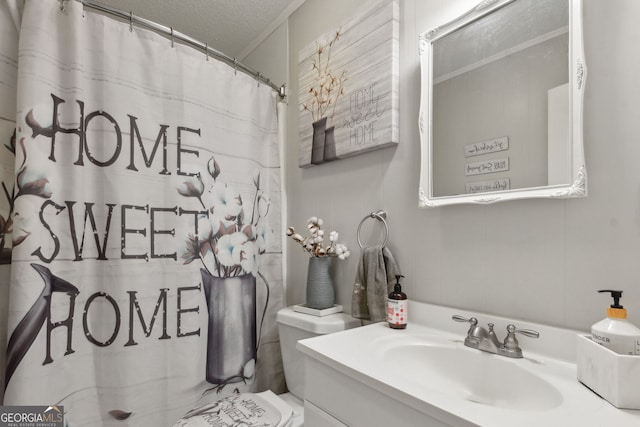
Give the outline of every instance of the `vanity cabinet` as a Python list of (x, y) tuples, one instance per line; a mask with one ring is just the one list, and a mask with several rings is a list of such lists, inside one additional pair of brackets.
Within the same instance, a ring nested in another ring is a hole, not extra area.
[[(447, 424), (421, 412), (403, 402), (401, 395), (399, 400), (384, 393), (385, 384), (372, 384), (370, 379), (353, 372), (348, 372), (348, 368), (339, 366), (330, 366), (317, 359), (307, 356), (305, 358), (305, 425), (311, 427), (363, 427), (380, 426), (427, 427), (470, 426), (474, 424), (466, 423)], [(442, 412), (444, 418), (452, 415)], [(394, 394), (398, 394), (397, 389)]]

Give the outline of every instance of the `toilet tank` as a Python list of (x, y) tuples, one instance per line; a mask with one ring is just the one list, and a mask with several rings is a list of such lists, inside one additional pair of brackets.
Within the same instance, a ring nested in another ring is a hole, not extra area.
[(304, 400), (304, 362), (302, 354), (296, 348), (296, 344), (299, 340), (321, 335), (338, 332), (360, 326), (360, 321), (344, 313), (336, 313), (321, 317), (297, 312), (291, 307), (287, 307), (278, 311), (277, 318), (284, 372), (287, 385), (290, 392), (300, 399)]

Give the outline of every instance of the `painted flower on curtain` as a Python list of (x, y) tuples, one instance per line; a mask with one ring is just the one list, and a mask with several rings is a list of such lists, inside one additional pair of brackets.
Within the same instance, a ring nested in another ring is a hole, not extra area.
[(199, 259), (206, 270), (215, 277), (235, 277), (245, 274), (258, 275), (259, 256), (265, 252), (269, 232), (264, 219), (269, 211), (270, 203), (261, 186), (261, 176), (259, 171), (254, 172), (253, 180), (253, 199), (249, 205), (245, 203), (241, 194), (233, 187), (217, 179), (221, 172), (219, 165), (212, 156), (207, 164), (207, 172), (186, 177), (177, 189), (180, 195), (196, 198), (204, 209), (198, 216), (194, 234), (189, 234), (182, 257), (186, 265)]
[[(28, 196), (34, 196), (47, 199), (51, 197), (51, 191), (47, 188), (48, 180), (42, 172), (26, 166), (26, 156), (25, 139), (21, 138), (19, 142), (20, 152), (22, 159), (20, 166), (16, 174), (15, 183), (1, 182), (3, 194), (8, 206), (8, 212), (0, 211), (0, 264), (10, 263), (11, 259), (11, 248), (16, 246), (23, 242), (31, 233), (27, 230), (25, 225), (21, 225), (22, 218), (15, 210), (15, 202), (19, 197)], [(16, 156), (16, 133), (15, 129), (10, 139), (9, 144), (5, 144), (3, 148), (7, 149), (14, 156)], [(31, 116), (33, 112), (30, 112), (27, 117)]]

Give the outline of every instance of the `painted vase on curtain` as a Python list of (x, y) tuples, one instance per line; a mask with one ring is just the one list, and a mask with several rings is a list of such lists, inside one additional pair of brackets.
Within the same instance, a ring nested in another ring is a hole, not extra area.
[(207, 355), (206, 368), (206, 381), (216, 384), (243, 382), (249, 377), (253, 377), (257, 352), (256, 344), (257, 340), (256, 327), (256, 277), (250, 274), (234, 277), (215, 277), (202, 268), (201, 273), (208, 311)]
[(333, 306), (335, 301), (335, 294), (332, 276), (331, 275), (331, 257), (319, 257), (313, 256), (309, 258), (306, 293), (306, 305), (311, 308), (316, 309), (325, 309)]

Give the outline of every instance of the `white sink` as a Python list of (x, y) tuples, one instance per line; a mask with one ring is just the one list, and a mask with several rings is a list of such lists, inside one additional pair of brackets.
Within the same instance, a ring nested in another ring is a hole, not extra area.
[(406, 380), (452, 397), (486, 405), (514, 410), (535, 411), (545, 411), (560, 405), (563, 400), (561, 393), (547, 381), (518, 365), (517, 360), (511, 359), (464, 347), (448, 347), (416, 343), (408, 345), (399, 344), (386, 349), (383, 355), (385, 362), (399, 367), (393, 371)]
[[(578, 332), (439, 306), (409, 302), (410, 322), (406, 330), (395, 330), (382, 323), (299, 341), (297, 346), (305, 358), (305, 405), (339, 421), (335, 423), (309, 423), (315, 425), (348, 425), (352, 427), (369, 427), (373, 425), (484, 427), (532, 427), (565, 425), (587, 427), (640, 425), (640, 411), (618, 410), (577, 381), (575, 358), (575, 345)], [(499, 337), (503, 340), (507, 324), (514, 323), (520, 328), (540, 331), (540, 339), (523, 338), (519, 341), (525, 357), (514, 359), (463, 346), (467, 327), (451, 320), (456, 314), (466, 317), (478, 317), (483, 324), (494, 323)]]

